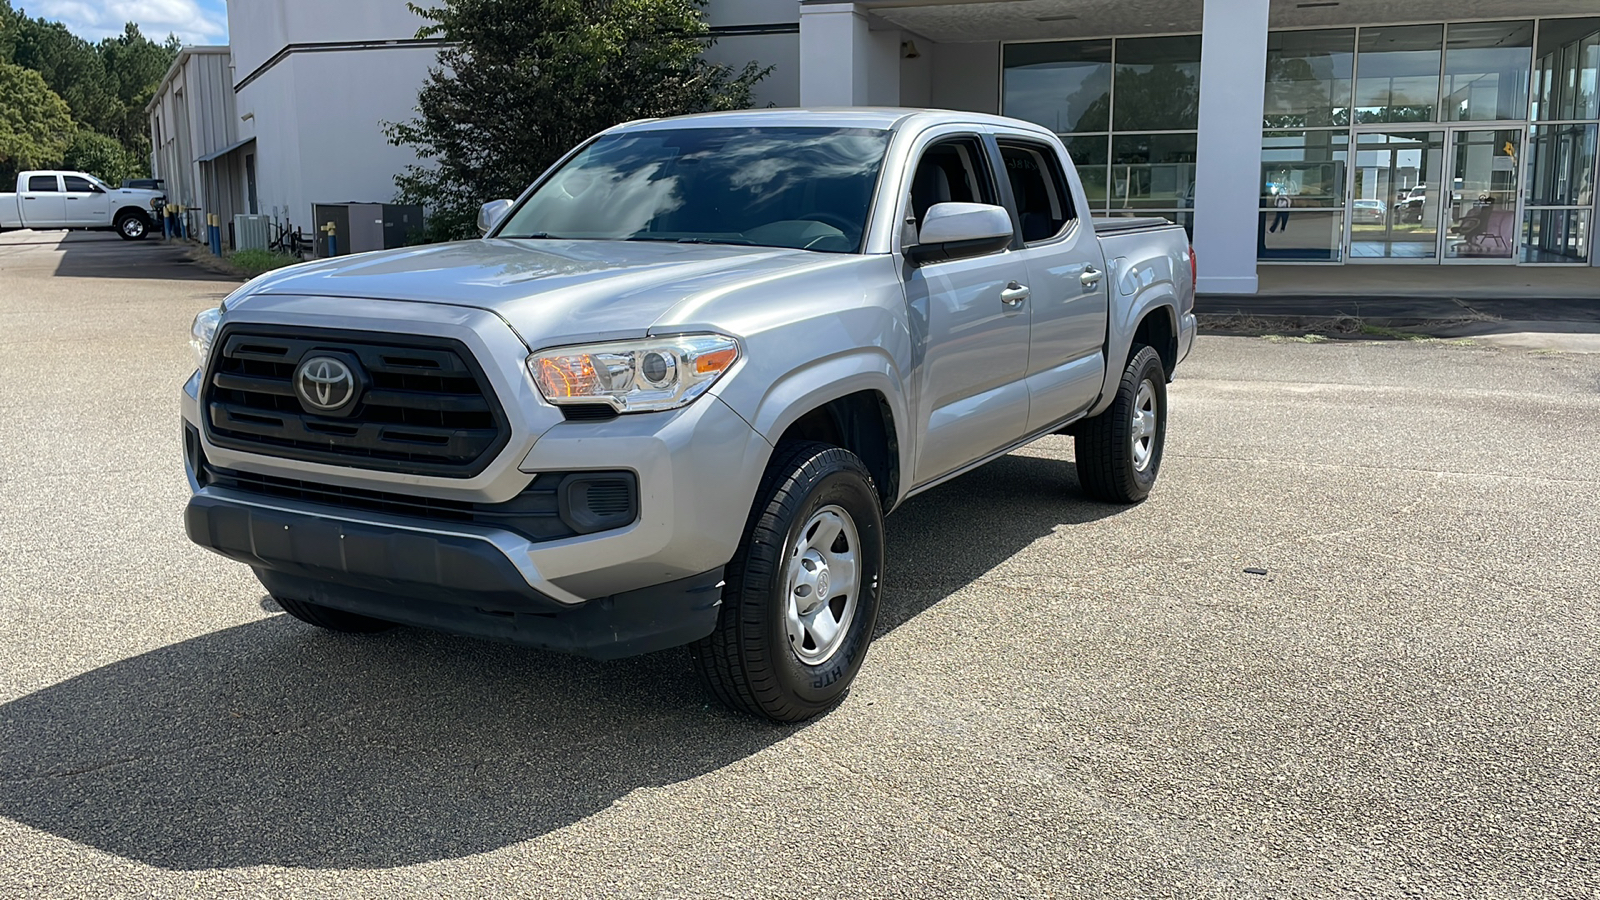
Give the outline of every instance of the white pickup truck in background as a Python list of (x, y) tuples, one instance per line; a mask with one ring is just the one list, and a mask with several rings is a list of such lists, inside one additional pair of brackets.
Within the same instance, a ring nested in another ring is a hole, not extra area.
[(114, 230), (125, 240), (140, 240), (151, 231), (165, 201), (164, 192), (157, 190), (111, 187), (87, 173), (62, 171), (26, 171), (17, 175), (16, 193), (0, 193), (0, 231), (15, 229), (77, 229)]

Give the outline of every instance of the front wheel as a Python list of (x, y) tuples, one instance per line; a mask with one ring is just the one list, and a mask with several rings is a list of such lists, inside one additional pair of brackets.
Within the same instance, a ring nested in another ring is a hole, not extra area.
[(141, 240), (148, 234), (150, 223), (141, 213), (128, 213), (119, 218), (115, 224), (118, 235), (125, 240)]
[(745, 534), (727, 572), (719, 620), (712, 634), (690, 646), (696, 668), (710, 692), (729, 707), (780, 722), (800, 722), (825, 712), (840, 701), (862, 665), (875, 627), (884, 551), (882, 507), (868, 471), (853, 453), (827, 444), (804, 442), (780, 446), (764, 474)]
[(1159, 354), (1151, 347), (1138, 345), (1124, 369), (1112, 406), (1103, 413), (1079, 424), (1075, 431), (1075, 453), (1078, 476), (1083, 489), (1091, 498), (1107, 502), (1128, 504), (1142, 502), (1154, 486), (1162, 459), (1167, 423), (1166, 377)]

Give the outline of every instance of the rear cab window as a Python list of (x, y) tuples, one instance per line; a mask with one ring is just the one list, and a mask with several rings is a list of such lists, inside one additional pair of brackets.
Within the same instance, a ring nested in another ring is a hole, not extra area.
[(53, 175), (34, 175), (29, 177), (27, 189), (30, 192), (59, 192), (57, 177)]
[(1012, 137), (1001, 137), (997, 139), (1016, 206), (1016, 212), (1025, 243), (1031, 244), (1052, 239), (1062, 234), (1076, 218), (1068, 185), (1057, 151), (1048, 143)]

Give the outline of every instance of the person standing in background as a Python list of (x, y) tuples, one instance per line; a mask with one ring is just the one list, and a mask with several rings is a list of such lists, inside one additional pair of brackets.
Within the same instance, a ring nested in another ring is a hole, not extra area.
[(1289, 210), (1291, 202), (1287, 194), (1280, 192), (1274, 196), (1274, 206), (1276, 210), (1269, 232), (1276, 233), (1280, 228), (1286, 231), (1288, 222)]

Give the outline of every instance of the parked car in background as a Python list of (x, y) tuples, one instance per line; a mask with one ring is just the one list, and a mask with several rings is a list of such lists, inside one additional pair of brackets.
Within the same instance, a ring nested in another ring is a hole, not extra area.
[(17, 176), (15, 193), (0, 193), (0, 230), (24, 228), (114, 230), (125, 240), (141, 240), (152, 230), (157, 212), (164, 204), (164, 192), (150, 189), (112, 188), (88, 173), (60, 171), (25, 171)]
[(1359, 223), (1374, 223), (1381, 224), (1386, 220), (1388, 208), (1382, 201), (1370, 199), (1357, 199), (1352, 202), (1352, 213), (1353, 221)]
[(154, 178), (133, 178), (131, 179), (124, 179), (121, 184), (121, 188), (164, 191), (164, 179)]
[(907, 110), (762, 110), (626, 123), (584, 142), (516, 200), (487, 203), (479, 217), (486, 239), (315, 261), (257, 278), (194, 321), (196, 369), (181, 393), (191, 539), (250, 567), (288, 614), (331, 631), (373, 632), (401, 623), (610, 658), (686, 645), (709, 691), (731, 706), (779, 721), (802, 721), (835, 705), (858, 672), (873, 636), (885, 569), (884, 516), (909, 498), (1046, 435), (1075, 435), (1078, 482), (1091, 498), (1116, 504), (1143, 501), (1158, 477), (1167, 425), (1166, 385), (1194, 342), (1194, 257), (1183, 229), (1160, 217), (1097, 220), (1059, 137), (1035, 124), (979, 114)]

